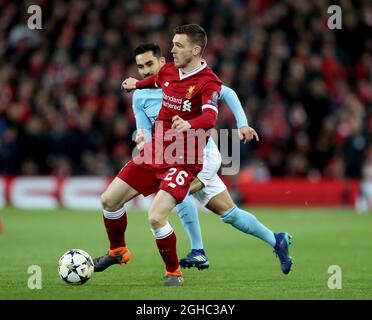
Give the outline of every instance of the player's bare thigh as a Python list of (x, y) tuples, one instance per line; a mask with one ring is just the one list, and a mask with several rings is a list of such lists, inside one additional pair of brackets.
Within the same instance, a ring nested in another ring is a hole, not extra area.
[(192, 194), (200, 190), (205, 187), (203, 183), (196, 177), (192, 182), (190, 186), (189, 193)]
[(176, 205), (176, 199), (169, 193), (163, 190), (159, 190), (156, 195), (151, 205), (148, 215), (150, 224), (153, 229), (158, 229), (166, 225), (169, 216), (172, 210)]
[(116, 211), (123, 207), (124, 204), (129, 201), (133, 198), (137, 196), (139, 193), (124, 181), (117, 177), (111, 182), (107, 188), (101, 196), (101, 201), (103, 209), (112, 212)]
[(230, 195), (227, 190), (224, 190), (224, 191), (215, 196), (210, 200), (206, 206), (207, 208), (218, 215), (222, 215), (230, 209), (234, 207), (235, 205)]

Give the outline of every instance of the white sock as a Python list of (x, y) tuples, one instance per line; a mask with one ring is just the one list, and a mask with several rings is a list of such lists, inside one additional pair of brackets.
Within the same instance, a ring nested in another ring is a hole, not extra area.
[(123, 207), (117, 210), (118, 211), (111, 212), (103, 209), (103, 213), (106, 218), (112, 220), (118, 219), (122, 217), (126, 212), (124, 205)]
[(157, 239), (163, 239), (169, 236), (173, 231), (173, 229), (169, 223), (166, 224), (166, 225), (158, 229), (152, 229), (151, 227), (151, 230), (156, 240)]

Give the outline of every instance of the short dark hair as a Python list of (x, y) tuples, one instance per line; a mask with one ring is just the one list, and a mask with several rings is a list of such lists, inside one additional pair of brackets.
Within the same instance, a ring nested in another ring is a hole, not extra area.
[(200, 46), (201, 48), (201, 55), (202, 55), (207, 44), (207, 36), (205, 31), (200, 25), (196, 24), (189, 24), (185, 25), (177, 26), (174, 30), (174, 34), (186, 34), (192, 43)]
[(155, 43), (145, 43), (141, 44), (134, 49), (134, 56), (145, 53), (146, 52), (151, 51), (155, 57), (159, 58), (162, 57), (162, 53), (161, 49), (159, 45)]

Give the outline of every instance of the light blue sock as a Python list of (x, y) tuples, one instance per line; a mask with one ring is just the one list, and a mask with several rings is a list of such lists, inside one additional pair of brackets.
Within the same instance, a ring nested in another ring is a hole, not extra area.
[(188, 235), (191, 245), (191, 249), (203, 249), (203, 245), (201, 231), (198, 216), (198, 212), (196, 207), (194, 203), (189, 195), (187, 195), (182, 203), (178, 204), (176, 207), (177, 212), (184, 227)]
[(248, 212), (238, 208), (237, 206), (232, 208), (219, 217), (224, 222), (230, 224), (239, 230), (245, 233), (250, 234), (259, 238), (266, 242), (273, 247), (275, 246), (276, 240), (273, 232), (263, 225), (258, 220), (255, 216)]

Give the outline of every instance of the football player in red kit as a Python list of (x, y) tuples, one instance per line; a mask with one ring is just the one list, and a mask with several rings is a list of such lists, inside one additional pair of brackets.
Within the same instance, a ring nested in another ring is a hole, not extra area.
[(205, 134), (201, 139), (197, 129), (204, 131), (215, 126), (218, 110), (217, 102), (221, 88), (221, 81), (207, 65), (202, 56), (207, 40), (206, 33), (200, 25), (192, 24), (175, 28), (172, 51), (174, 62), (165, 64), (157, 74), (140, 81), (133, 78), (125, 79), (121, 87), (128, 91), (136, 89), (161, 87), (163, 92), (162, 106), (155, 123), (155, 131), (151, 142), (147, 143), (141, 151), (140, 155), (127, 163), (111, 183), (101, 197), (103, 209), (105, 226), (110, 242), (110, 250), (107, 255), (94, 259), (95, 272), (103, 271), (112, 264), (127, 263), (132, 255), (126, 246), (124, 235), (127, 223), (124, 204), (139, 194), (148, 195), (156, 193), (148, 213), (150, 226), (166, 268), (164, 286), (176, 286), (183, 285), (183, 278), (180, 270), (176, 248), (176, 236), (168, 220), (169, 215), (176, 204), (182, 202), (188, 192), (191, 182), (202, 168), (203, 150), (206, 143)]

